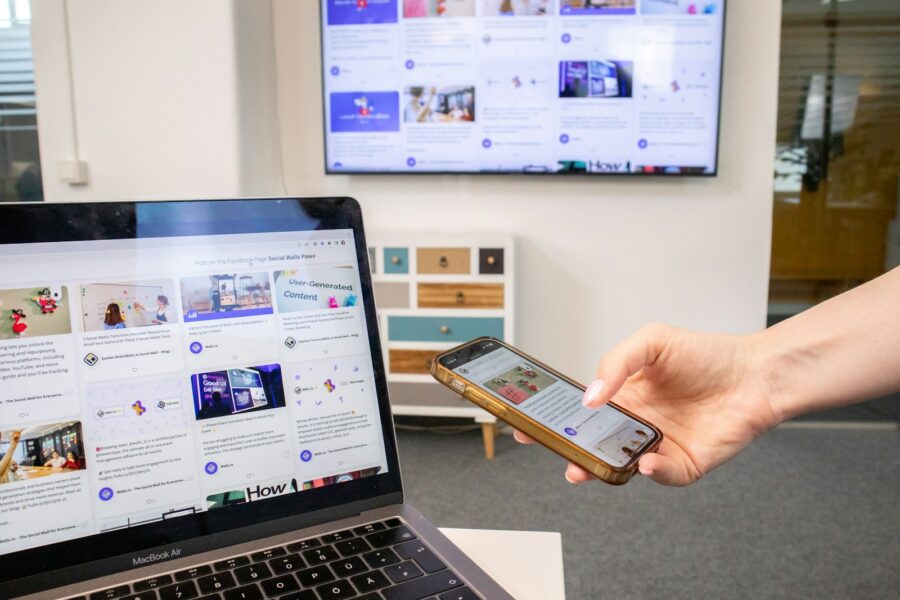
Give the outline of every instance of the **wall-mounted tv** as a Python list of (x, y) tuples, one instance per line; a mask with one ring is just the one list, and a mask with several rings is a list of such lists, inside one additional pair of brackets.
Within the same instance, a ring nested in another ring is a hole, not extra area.
[(717, 165), (725, 0), (321, 0), (323, 94), (326, 173), (513, 173), (655, 175), (716, 175)]

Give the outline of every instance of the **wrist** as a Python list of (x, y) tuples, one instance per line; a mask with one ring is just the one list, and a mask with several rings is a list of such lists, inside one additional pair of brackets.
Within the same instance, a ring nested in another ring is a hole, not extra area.
[(761, 389), (763, 402), (767, 403), (770, 414), (768, 428), (773, 428), (803, 412), (798, 409), (800, 393), (798, 382), (795, 377), (798, 358), (790, 346), (783, 343), (770, 328), (761, 332), (749, 336), (749, 343), (755, 367), (753, 371), (758, 378), (758, 384)]

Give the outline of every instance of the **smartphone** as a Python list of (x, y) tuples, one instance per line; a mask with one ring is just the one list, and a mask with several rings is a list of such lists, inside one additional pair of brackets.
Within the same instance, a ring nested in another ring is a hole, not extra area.
[(605, 482), (616, 485), (628, 482), (637, 470), (639, 458), (645, 453), (654, 451), (664, 439), (661, 431), (647, 421), (611, 402), (598, 409), (585, 408), (582, 403), (585, 387), (497, 338), (481, 337), (436, 356), (432, 364), (432, 376), (449, 388)]

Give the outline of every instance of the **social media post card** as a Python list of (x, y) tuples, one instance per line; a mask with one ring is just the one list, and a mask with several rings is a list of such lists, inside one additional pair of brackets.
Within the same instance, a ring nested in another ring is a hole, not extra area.
[(92, 502), (102, 530), (150, 520), (159, 520), (170, 511), (195, 507), (199, 492), (197, 462), (194, 454), (193, 427), (194, 417), (187, 383), (182, 375), (137, 379), (89, 386), (84, 390), (85, 424), (90, 440), (87, 450), (92, 463), (91, 478), (95, 497)]
[(401, 163), (404, 155), (399, 128), (395, 132), (387, 133), (345, 133), (331, 138), (327, 152), (327, 164), (330, 172), (351, 172), (380, 171), (394, 168)]
[(320, 476), (368, 467), (381, 461), (380, 424), (373, 378), (370, 371), (368, 357), (364, 355), (352, 356), (287, 365), (285, 385), (289, 395), (289, 409), (292, 416), (293, 435), (299, 454), (298, 471), (304, 481)]
[(185, 360), (190, 370), (225, 364), (238, 364), (250, 361), (271, 361), (279, 355), (278, 332), (274, 316), (268, 316), (222, 321), (214, 321), (186, 324), (182, 338)]
[(80, 285), (82, 333), (78, 345), (78, 364), (84, 381), (90, 382), (179, 371), (183, 369), (183, 360), (180, 347), (180, 314), (175, 304), (177, 296), (174, 282), (170, 280), (111, 283), (89, 283)]
[[(553, 38), (554, 54), (564, 59), (579, 60), (586, 56), (602, 56), (625, 57), (633, 60), (642, 50), (641, 41), (645, 36), (637, 19), (627, 18), (623, 19), (560, 19)], [(665, 35), (666, 39), (671, 39), (671, 35)]]
[(442, 77), (449, 81), (465, 76), (477, 59), (477, 38), (479, 31), (479, 22), (472, 18), (435, 18), (428, 17), (405, 19), (403, 25), (399, 61), (407, 75), (414, 77)]
[(367, 28), (329, 28), (323, 34), (323, 45), (326, 49), (327, 62), (324, 67), (325, 82), (329, 89), (335, 91), (352, 91), (356, 89), (378, 89), (387, 81), (394, 81), (399, 78), (404, 68), (400, 56), (400, 41), (394, 28), (371, 27)]
[(74, 366), (74, 343), (71, 335), (70, 300), (67, 288), (63, 286), (37, 285), (32, 287), (0, 290), (0, 422), (21, 422), (74, 415), (78, 412)]
[(362, 307), (358, 274), (352, 266), (311, 266), (300, 269), (283, 270), (274, 272), (276, 301), (278, 307), (282, 353), (293, 360), (358, 353), (368, 344), (363, 329)]
[(397, 23), (398, 19), (398, 2), (403, 0), (327, 0), (325, 4), (327, 23), (332, 26), (351, 25), (376, 25)]
[(57, 542), (89, 534), (93, 531), (89, 499), (87, 469), (95, 467), (86, 460), (81, 421), (61, 421), (13, 428), (4, 422), (0, 423), (0, 447), (3, 453), (2, 464), (5, 472), (0, 471), (0, 554), (30, 547)]
[(282, 378), (282, 367), (276, 363), (195, 373), (190, 378), (198, 450), (201, 457), (198, 467), (203, 491), (227, 489), (291, 473), (293, 464)]
[(399, 94), (394, 91), (349, 91), (345, 92), (334, 92), (329, 95), (329, 117), (330, 133), (376, 133), (395, 132), (399, 131), (400, 118), (399, 111)]
[(606, 0), (602, 2), (597, 2), (593, 0), (560, 0), (560, 15), (567, 16), (579, 16), (598, 17), (614, 15), (632, 15), (636, 13), (636, 0)]
[(530, 18), (514, 19), (502, 17), (482, 20), (481, 34), (477, 38), (476, 44), (479, 58), (504, 58), (527, 57), (534, 58), (545, 57), (556, 49), (556, 24), (548, 18)]

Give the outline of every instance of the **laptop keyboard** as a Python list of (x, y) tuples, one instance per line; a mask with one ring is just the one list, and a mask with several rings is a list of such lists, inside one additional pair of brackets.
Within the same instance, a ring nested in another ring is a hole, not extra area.
[(397, 517), (266, 549), (174, 572), (95, 592), (72, 600), (257, 600), (277, 597), (282, 600), (476, 600), (480, 598), (419, 539), (411, 528)]

